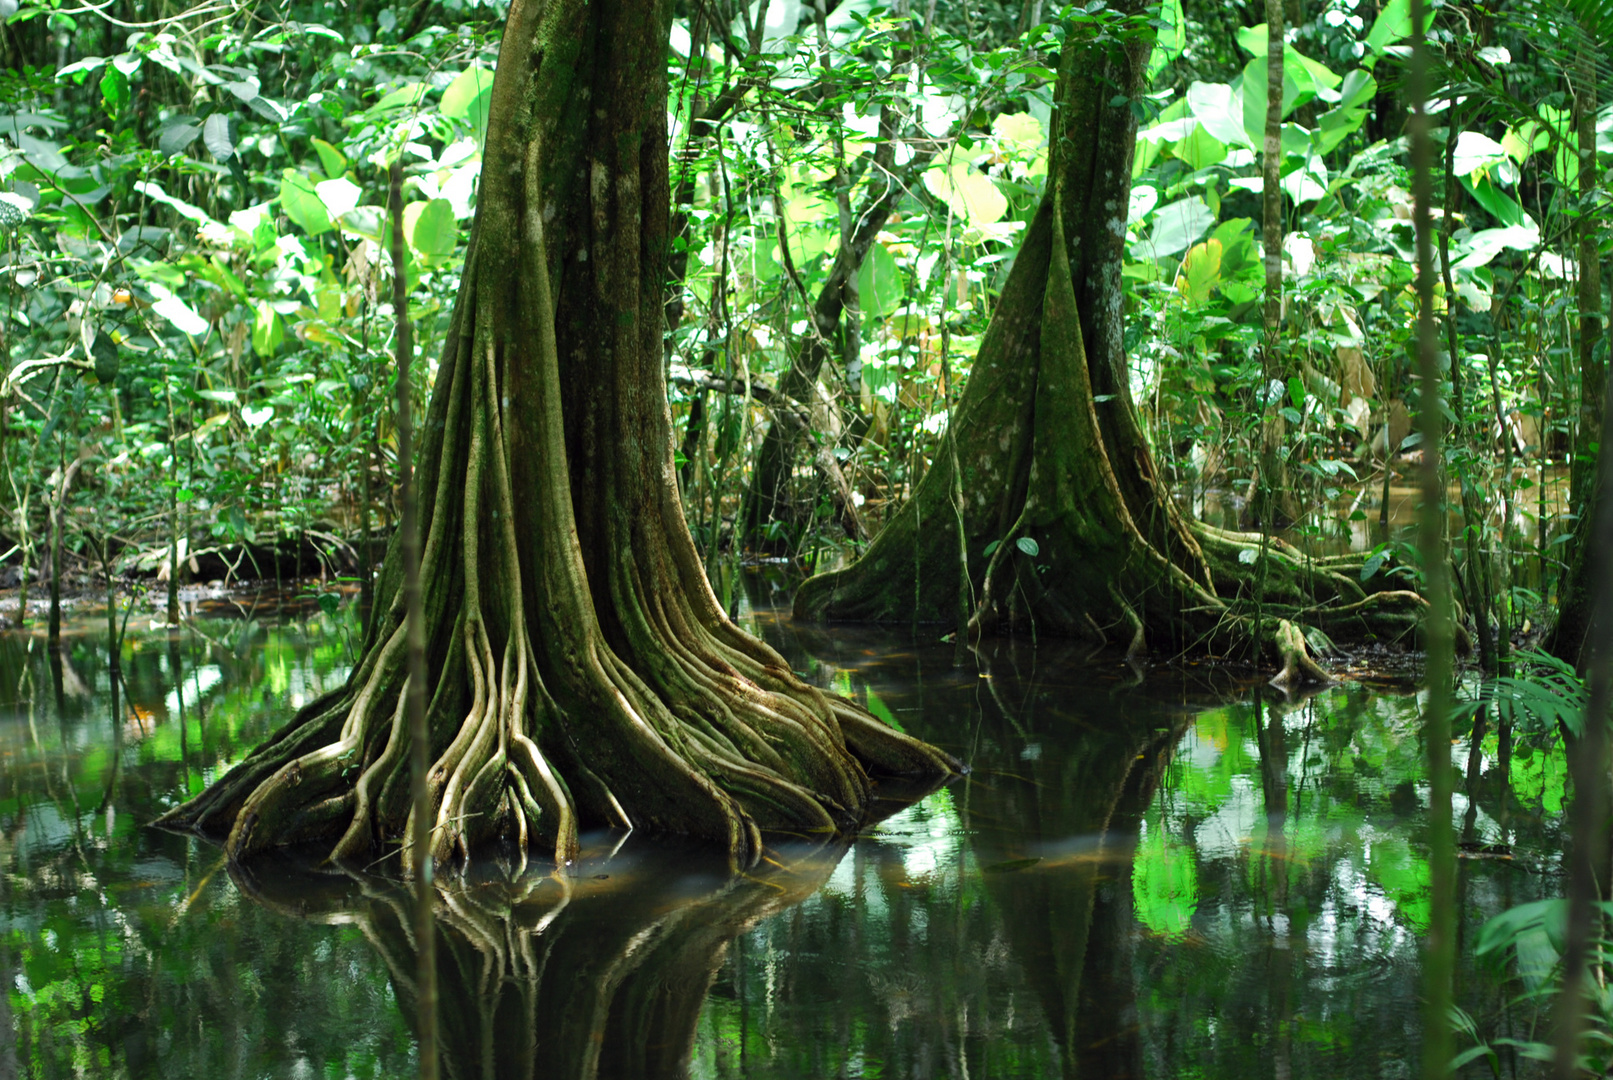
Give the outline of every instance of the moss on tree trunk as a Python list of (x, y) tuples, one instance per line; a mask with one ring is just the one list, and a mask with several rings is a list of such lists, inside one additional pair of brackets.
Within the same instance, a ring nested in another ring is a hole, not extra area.
[[(428, 656), (433, 855), (444, 859), (496, 834), (570, 858), (582, 827), (641, 827), (708, 838), (743, 863), (758, 852), (761, 830), (829, 833), (857, 826), (870, 802), (869, 772), (940, 777), (954, 764), (942, 753), (894, 731), (851, 703), (803, 684), (776, 653), (735, 626), (716, 603), (685, 525), (676, 484), (662, 367), (663, 286), (669, 240), (664, 61), (670, 8), (657, 0), (514, 0), (495, 78), (475, 225), (449, 337), (423, 427), (420, 474), (423, 595)], [(410, 811), (400, 551), (389, 550), (363, 655), (345, 688), (314, 703), (244, 762), (162, 823), (226, 833), (230, 856), (314, 838), (333, 840), (332, 857), (370, 860), (378, 846), (405, 836)]]
[[(1125, 355), (1122, 268), (1136, 119), (1128, 100), (1140, 94), (1149, 46), (1142, 36), (1120, 44), (1077, 41), (1073, 27), (1065, 48), (1056, 96), (1048, 191), (1025, 236), (946, 436), (955, 444), (939, 454), (911, 499), (853, 566), (806, 581), (795, 599), (796, 615), (808, 619), (954, 624), (965, 562), (972, 634), (1020, 626), (1125, 645), (1132, 652), (1152, 646), (1227, 651), (1256, 640), (1276, 654), (1283, 682), (1325, 679), (1312, 657), (1302, 625), (1350, 636), (1400, 637), (1414, 628), (1424, 602), (1410, 592), (1369, 593), (1341, 567), (1309, 562), (1289, 547), (1194, 525), (1179, 512), (1158, 472), (1132, 400)], [(1263, 603), (1253, 602), (1253, 571), (1264, 557), (1269, 575)], [(959, 557), (958, 529), (963, 529), (966, 555)], [(954, 455), (962, 484), (953, 484)]]

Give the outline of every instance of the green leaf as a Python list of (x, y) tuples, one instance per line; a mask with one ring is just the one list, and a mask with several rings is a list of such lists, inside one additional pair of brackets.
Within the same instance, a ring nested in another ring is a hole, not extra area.
[(445, 199), (434, 199), (424, 203), (414, 203), (404, 209), (405, 235), (412, 247), (428, 262), (446, 258), (454, 253), (458, 239), (458, 225), (450, 202)]
[(1195, 171), (1215, 165), (1227, 158), (1227, 146), (1207, 132), (1202, 125), (1195, 124), (1187, 137), (1174, 144), (1173, 154)]
[(1223, 250), (1223, 243), (1213, 237), (1190, 248), (1184, 258), (1176, 286), (1190, 308), (1200, 307), (1208, 301), (1220, 279)]
[(284, 339), (285, 333), (283, 323), (280, 316), (266, 300), (260, 300), (256, 306), (255, 318), (251, 333), (251, 342), (254, 352), (260, 357), (266, 358), (272, 356)]
[(379, 113), (401, 108), (420, 105), (429, 88), (424, 82), (413, 82), (405, 85), (386, 94), (371, 108), (370, 112)]
[(347, 160), (341, 151), (325, 140), (314, 138), (310, 140), (320, 158), (322, 170), (327, 177), (333, 179), (343, 176), (347, 166)]
[(1377, 95), (1378, 85), (1373, 75), (1362, 69), (1357, 68), (1350, 71), (1344, 76), (1340, 90), (1340, 100), (1335, 107), (1343, 109), (1351, 109), (1365, 106)]
[(924, 183), (931, 193), (942, 199), (955, 215), (970, 225), (989, 225), (1001, 220), (1008, 210), (1007, 199), (990, 178), (966, 161), (954, 161), (948, 170), (936, 165), (924, 174)]
[(1386, 47), (1409, 36), (1411, 32), (1410, 0), (1388, 0), (1381, 9), (1364, 43), (1370, 51), (1381, 54)]
[(1470, 177), (1462, 177), (1461, 182), (1479, 205), (1506, 227), (1524, 226), (1529, 219), (1521, 206), (1497, 187), (1490, 177), (1482, 176), (1475, 180)]
[(1023, 536), (1015, 539), (1015, 545), (1022, 553), (1033, 558), (1039, 555), (1039, 544), (1032, 538), (1027, 536)]
[(440, 107), (443, 114), (468, 125), (481, 140), (485, 135), (494, 72), (479, 65), (472, 65), (455, 78), (444, 91)]
[(152, 305), (152, 311), (186, 334), (193, 337), (206, 336), (211, 325), (178, 297), (169, 295), (160, 299)]
[(280, 203), (288, 218), (310, 236), (317, 236), (331, 229), (332, 223), (324, 205), (311, 181), (292, 169), (285, 169), (280, 189)]
[(1152, 83), (1155, 78), (1168, 64), (1183, 53), (1186, 42), (1186, 25), (1181, 0), (1161, 0), (1156, 18), (1162, 25), (1150, 55), (1145, 82)]
[(171, 123), (163, 129), (158, 139), (158, 147), (161, 153), (170, 157), (184, 152), (202, 133), (202, 126), (188, 121), (192, 118), (184, 118)]
[(1244, 128), (1242, 113), (1242, 102), (1230, 85), (1195, 82), (1188, 89), (1186, 100), (1189, 108), (1206, 133), (1223, 144), (1254, 148)]
[(129, 81), (127, 75), (114, 65), (108, 65), (100, 81), (103, 107), (110, 118), (116, 119), (130, 100)]
[(358, 201), (362, 194), (362, 189), (356, 184), (342, 176), (338, 175), (337, 179), (327, 180), (314, 185), (314, 190), (324, 207), (330, 220), (335, 221), (358, 205)]
[(1170, 257), (1186, 250), (1214, 224), (1215, 215), (1201, 198), (1195, 196), (1169, 204), (1156, 211), (1154, 225), (1147, 239), (1134, 246), (1133, 256), (1140, 259), (1160, 259)]
[(859, 306), (863, 314), (876, 318), (882, 318), (894, 312), (901, 302), (905, 287), (903, 276), (895, 260), (885, 246), (876, 242), (869, 249), (858, 272), (858, 292)]
[(228, 162), (234, 155), (236, 145), (232, 134), (229, 115), (225, 113), (212, 113), (205, 121), (203, 127), (203, 141), (210, 154), (219, 162)]
[(904, 730), (893, 713), (873, 689), (869, 688), (867, 692), (867, 706), (870, 713), (899, 732)]

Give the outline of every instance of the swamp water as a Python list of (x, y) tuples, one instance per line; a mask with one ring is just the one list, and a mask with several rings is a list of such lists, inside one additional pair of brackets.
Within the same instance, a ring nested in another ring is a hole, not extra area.
[[(1145, 671), (1059, 645), (1000, 642), (956, 667), (951, 646), (914, 648), (901, 634), (796, 627), (765, 609), (740, 613), (813, 682), (855, 695), (877, 713), (969, 761), (973, 772), (833, 847), (781, 844), (752, 873), (730, 880), (706, 854), (641, 836), (597, 835), (565, 878), (497, 856), (440, 877), (439, 951), (446, 1076), (645, 1077), (1405, 1077), (1417, 1072), (1419, 937), (1427, 921), (1426, 798), (1415, 698), (1352, 684), (1288, 703), (1205, 667)], [(233, 871), (208, 842), (143, 827), (163, 808), (205, 784), (346, 672), (357, 629), (353, 609), (268, 620), (198, 619), (186, 632), (130, 635), (115, 698), (103, 641), (86, 628), (53, 666), (41, 638), (0, 636), (0, 1077), (403, 1077), (413, 1074), (412, 941), (400, 892), (383, 878), (276, 857)], [(1487, 1034), (1527, 1036), (1536, 1017), (1512, 1002), (1520, 986), (1471, 963), (1471, 940), (1491, 914), (1556, 891), (1562, 780), (1537, 753), (1500, 775), (1491, 736), (1457, 795), (1457, 824), (1471, 845), (1510, 843), (1514, 859), (1462, 859), (1460, 1001)]]

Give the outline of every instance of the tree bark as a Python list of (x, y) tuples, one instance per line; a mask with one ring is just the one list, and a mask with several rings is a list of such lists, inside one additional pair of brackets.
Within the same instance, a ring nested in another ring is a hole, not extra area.
[[(870, 807), (870, 772), (940, 778), (954, 766), (949, 757), (880, 723), (862, 709), (802, 683), (779, 655), (729, 622), (707, 583), (678, 499), (662, 365), (669, 194), (664, 57), (671, 9), (663, 0), (515, 0), (509, 15), (493, 92), (476, 221), (452, 325), (421, 434), (420, 509), (431, 745), (432, 856), (441, 860), (496, 835), (546, 846), (559, 861), (573, 857), (580, 828), (609, 825), (687, 834), (714, 842), (740, 864), (756, 857), (762, 831), (832, 832), (856, 827)], [(401, 551), (394, 538), (377, 587), (375, 619), (361, 660), (345, 688), (313, 704), (234, 771), (162, 823), (227, 832), (232, 857), (299, 840), (337, 838), (332, 857), (366, 859), (378, 844), (404, 836), (409, 804)]]
[[(1423, 601), (1411, 592), (1366, 593), (1358, 579), (1325, 561), (1310, 561), (1289, 545), (1188, 522), (1177, 509), (1155, 464), (1132, 401), (1124, 342), (1122, 266), (1137, 120), (1129, 102), (1142, 91), (1149, 41), (1135, 38), (1121, 46), (1080, 40), (1072, 27), (1061, 62), (1047, 195), (1029, 227), (953, 418), (963, 491), (968, 570), (978, 601), (968, 629), (974, 634), (1023, 626), (1117, 643), (1137, 652), (1151, 645), (1228, 651), (1256, 638), (1276, 652), (1282, 682), (1324, 679), (1295, 620), (1344, 636), (1396, 637), (1414, 632)], [(794, 601), (797, 617), (850, 621), (954, 623), (961, 568), (953, 529), (919, 528), (919, 522), (951, 521), (952, 460), (942, 454), (914, 494), (852, 567), (806, 581)], [(1266, 563), (1262, 628), (1248, 616), (1258, 565)], [(1121, 12), (1135, 14), (1143, 5), (1132, 1)]]

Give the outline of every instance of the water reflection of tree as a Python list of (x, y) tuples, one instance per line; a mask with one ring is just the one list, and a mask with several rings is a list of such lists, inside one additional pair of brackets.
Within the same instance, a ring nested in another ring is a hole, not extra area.
[[(982, 673), (991, 691), (979, 714), (980, 733), (1009, 746), (1033, 734), (1045, 744), (1013, 773), (970, 777), (959, 805), (990, 895), (1003, 911), (1007, 936), (1039, 998), (1061, 1052), (1065, 1075), (1123, 1080), (1145, 1075), (1131, 944), (1134, 939), (1132, 868), (1140, 824), (1182, 729), (1142, 710), (1115, 711), (1101, 724), (1053, 686), (1044, 686), (1035, 678), (1009, 679), (982, 655)], [(1013, 870), (1029, 857), (1040, 861)]]
[[(755, 922), (793, 906), (819, 888), (844, 852), (844, 846), (770, 850), (759, 872), (732, 877), (709, 853), (657, 842), (604, 848), (563, 872), (500, 873), (495, 865), (474, 866), (465, 877), (438, 881), (436, 910), (441, 1059), (445, 1076), (514, 1078), (679, 1077), (687, 1075), (701, 1008), (731, 941)], [(414, 1018), (415, 949), (409, 896), (390, 880), (331, 870), (318, 871), (281, 861), (231, 868), (239, 887), (262, 903), (298, 917), (356, 924), (385, 962), (402, 1015)]]
[[(1090, 666), (1081, 650), (1043, 641), (1039, 650), (1001, 642), (954, 668), (950, 648), (894, 653), (853, 633), (818, 636), (810, 628), (793, 627), (782, 648), (799, 668), (822, 662), (879, 688), (880, 703), (911, 731), (974, 763), (974, 773), (949, 788), (959, 846), (956, 865), (923, 879), (902, 866), (903, 849), (862, 842), (856, 850), (856, 950), (870, 969), (863, 985), (848, 980), (833, 999), (812, 1007), (799, 986), (789, 1004), (815, 1018), (816, 1030), (844, 1030), (868, 1063), (880, 1062), (889, 1075), (1142, 1077), (1143, 1043), (1139, 1023), (1132, 871), (1139, 826), (1182, 729), (1185, 711), (1135, 692), (1140, 673), (1119, 661)], [(775, 932), (769, 942), (804, 955), (822, 947), (808, 925), (792, 937)], [(832, 1075), (835, 1062), (821, 1058), (795, 1063), (803, 1075)], [(906, 982), (879, 968), (887, 956), (915, 974)], [(887, 862), (865, 877), (862, 863)], [(863, 897), (864, 881), (884, 895)], [(793, 1031), (778, 1043), (808, 1041)], [(1034, 995), (1035, 1009), (1026, 1009), (1025, 988)], [(889, 1024), (863, 1023), (883, 1013)], [(926, 941), (911, 940), (922, 925)]]

